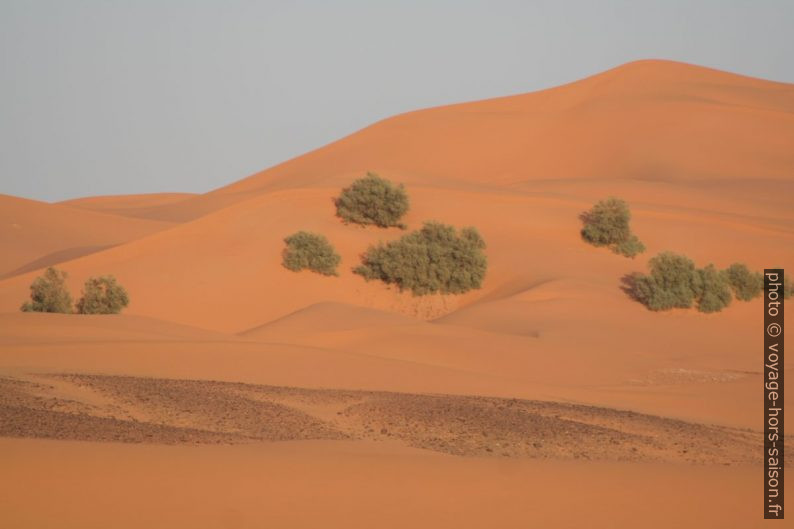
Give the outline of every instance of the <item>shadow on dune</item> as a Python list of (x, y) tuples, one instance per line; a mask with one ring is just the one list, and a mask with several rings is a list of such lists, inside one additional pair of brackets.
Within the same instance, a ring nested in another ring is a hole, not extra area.
[(117, 245), (101, 245), (97, 246), (89, 246), (69, 248), (50, 253), (26, 264), (12, 271), (0, 276), (0, 280), (12, 277), (43, 268), (102, 251)]
[(637, 279), (640, 274), (636, 272), (632, 272), (621, 277), (620, 282), (620, 288), (627, 296), (633, 300), (638, 302), (640, 301), (635, 294), (636, 290)]

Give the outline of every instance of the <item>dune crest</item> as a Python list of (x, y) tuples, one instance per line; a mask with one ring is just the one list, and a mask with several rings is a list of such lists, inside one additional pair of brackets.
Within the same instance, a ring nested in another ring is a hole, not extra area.
[(794, 87), (789, 84), (763, 80), (673, 61), (647, 60), (630, 63), (562, 86), (531, 93), (413, 111), (380, 121), (347, 137), (212, 192), (159, 208), (158, 218), (166, 220), (189, 220), (271, 190), (347, 183), (348, 177), (371, 169), (401, 175), (406, 183), (477, 187), (500, 187), (546, 181), (621, 179), (664, 182), (788, 180), (794, 156), (789, 148), (794, 137)]
[(58, 204), (87, 210), (136, 218), (159, 220), (158, 213), (163, 206), (171, 205), (188, 199), (197, 195), (191, 193), (152, 193), (146, 194), (98, 196), (79, 198), (62, 201)]
[(173, 225), (168, 222), (126, 218), (95, 211), (76, 210), (66, 206), (46, 203), (4, 195), (0, 195), (0, 246), (3, 254), (0, 258), (0, 279), (47, 267), (97, 252), (157, 232)]

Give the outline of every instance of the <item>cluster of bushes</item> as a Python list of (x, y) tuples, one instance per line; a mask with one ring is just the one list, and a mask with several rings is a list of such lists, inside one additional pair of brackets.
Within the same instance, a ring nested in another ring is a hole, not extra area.
[[(695, 307), (705, 313), (717, 312), (728, 306), (734, 298), (743, 301), (748, 301), (762, 294), (764, 286), (762, 273), (752, 271), (744, 264), (736, 262), (723, 271), (710, 264), (702, 268), (697, 268), (694, 262), (685, 256), (669, 252), (663, 252), (649, 260), (649, 274), (634, 274), (626, 278), (628, 294), (653, 311)], [(607, 246), (616, 253), (632, 258), (645, 250), (643, 243), (631, 232), (630, 223), (631, 215), (627, 203), (619, 198), (611, 197), (597, 203), (580, 217), (584, 224), (581, 234), (584, 240), (596, 246)], [(783, 284), (784, 297), (789, 298), (793, 287), (787, 276)]]
[(67, 273), (49, 266), (42, 276), (35, 279), (30, 287), (30, 301), (24, 303), (21, 307), (22, 312), (76, 313), (81, 314), (117, 314), (130, 303), (126, 290), (116, 280), (113, 276), (91, 277), (85, 282), (82, 295), (73, 308), (71, 295), (66, 285)]
[[(377, 279), (389, 284), (395, 284), (402, 290), (410, 290), (416, 295), (436, 293), (462, 293), (481, 286), (487, 266), (484, 240), (474, 228), (465, 228), (458, 232), (454, 227), (435, 222), (428, 222), (419, 230), (406, 235), (399, 240), (370, 247), (362, 257), (362, 264), (353, 271), (368, 280)], [(369, 171), (365, 177), (357, 180), (350, 186), (343, 189), (335, 201), (337, 215), (346, 224), (372, 225), (383, 228), (392, 227), (407, 228), (400, 221), (409, 208), (409, 198), (402, 185), (397, 185)], [(321, 234), (300, 231), (284, 239), (285, 247), (282, 256), (282, 265), (292, 271), (309, 270), (325, 275), (338, 275), (337, 268), (341, 259), (327, 239)]]
[(632, 296), (651, 310), (658, 311), (696, 306), (699, 311), (708, 313), (717, 312), (728, 306), (734, 297), (739, 300), (748, 301), (761, 295), (764, 287), (762, 273), (752, 271), (744, 264), (736, 262), (723, 271), (710, 264), (698, 270), (692, 260), (685, 256), (669, 252), (664, 252), (649, 260), (649, 274), (636, 274), (631, 277), (629, 291)]
[(631, 214), (626, 201), (613, 197), (597, 202), (589, 211), (583, 213), (580, 217), (584, 224), (581, 234), (584, 240), (596, 246), (608, 246), (613, 252), (632, 258), (645, 251), (645, 247), (638, 237), (631, 232), (630, 227)]
[(484, 253), (485, 243), (475, 228), (464, 228), (458, 233), (454, 227), (435, 222), (428, 222), (419, 230), (404, 236), (398, 240), (370, 247), (363, 257), (361, 265), (353, 271), (368, 280), (377, 279), (389, 284), (396, 284), (401, 291), (407, 289), (418, 295), (430, 294), (439, 292), (443, 294), (459, 294), (475, 288), (480, 288), (487, 268), (487, 260)]

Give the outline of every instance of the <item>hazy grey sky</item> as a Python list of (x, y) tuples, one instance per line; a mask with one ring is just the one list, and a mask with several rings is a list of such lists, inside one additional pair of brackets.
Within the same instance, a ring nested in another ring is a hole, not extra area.
[(794, 83), (794, 0), (531, 1), (401, 0), (388, 1), (76, 0), (0, 0), (0, 192), (44, 200), (58, 200), (88, 195), (169, 191), (205, 192), (322, 145), (390, 115), (422, 107), (537, 90), (567, 82), (639, 58), (674, 59)]

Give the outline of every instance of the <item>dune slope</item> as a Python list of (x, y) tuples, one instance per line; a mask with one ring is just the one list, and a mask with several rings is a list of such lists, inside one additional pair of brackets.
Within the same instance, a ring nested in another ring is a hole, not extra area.
[(167, 222), (127, 218), (24, 199), (4, 195), (0, 195), (0, 270), (0, 278), (13, 276), (100, 251), (170, 227), (171, 223)]
[(515, 186), (546, 181), (617, 179), (654, 182), (789, 181), (794, 158), (790, 146), (794, 140), (794, 86), (767, 81), (671, 61), (650, 60), (633, 62), (567, 85), (537, 92), (416, 111), (386, 119), (341, 140), (210, 193), (158, 208), (157, 219), (188, 220), (270, 190), (346, 183), (350, 176), (370, 169), (398, 175), (404, 182), (415, 185), (431, 182), (451, 187)]
[(177, 203), (192, 197), (196, 195), (189, 193), (153, 193), (151, 194), (120, 195), (88, 197), (73, 199), (60, 202), (59, 204), (82, 209), (137, 218), (149, 218), (156, 219), (159, 208)]

